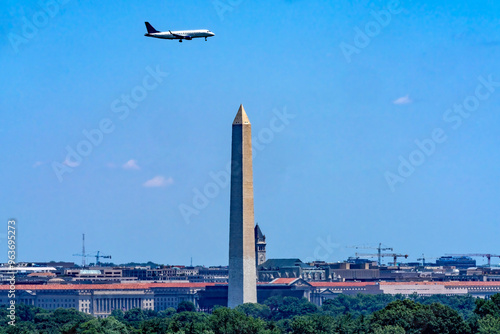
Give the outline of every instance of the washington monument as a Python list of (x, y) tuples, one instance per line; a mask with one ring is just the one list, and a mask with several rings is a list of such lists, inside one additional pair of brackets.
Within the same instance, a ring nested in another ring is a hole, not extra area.
[(251, 125), (243, 106), (241, 105), (232, 125), (231, 181), (230, 212), (229, 270), (228, 307), (233, 308), (244, 303), (257, 303), (256, 282), (256, 271), (254, 225), (254, 205), (252, 159)]

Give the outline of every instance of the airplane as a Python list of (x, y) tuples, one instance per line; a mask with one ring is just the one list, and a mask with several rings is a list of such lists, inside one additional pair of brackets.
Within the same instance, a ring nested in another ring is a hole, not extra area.
[(215, 34), (208, 30), (195, 30), (173, 31), (169, 30), (168, 32), (161, 32), (156, 30), (149, 22), (145, 22), (146, 27), (148, 32), (143, 36), (164, 39), (178, 39), (181, 43), (184, 39), (188, 40), (192, 40), (194, 38), (205, 38), (205, 42), (207, 39), (209, 37), (215, 36)]

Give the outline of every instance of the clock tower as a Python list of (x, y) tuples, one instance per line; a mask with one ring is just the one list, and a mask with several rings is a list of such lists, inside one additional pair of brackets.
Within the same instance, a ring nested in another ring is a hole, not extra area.
[(266, 245), (265, 236), (262, 232), (258, 224), (257, 224), (254, 229), (255, 235), (255, 250), (256, 266), (260, 265), (266, 261)]

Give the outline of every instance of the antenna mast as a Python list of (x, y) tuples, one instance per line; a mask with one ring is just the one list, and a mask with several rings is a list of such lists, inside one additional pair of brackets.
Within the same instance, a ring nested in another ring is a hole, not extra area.
[(82, 266), (83, 268), (86, 266), (86, 262), (85, 245), (85, 234), (82, 234)]

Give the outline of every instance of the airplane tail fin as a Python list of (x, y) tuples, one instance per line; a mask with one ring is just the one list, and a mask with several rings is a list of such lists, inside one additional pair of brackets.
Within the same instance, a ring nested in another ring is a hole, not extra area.
[(149, 22), (145, 22), (145, 23), (147, 30), (148, 33), (157, 33), (160, 32), (156, 30)]

